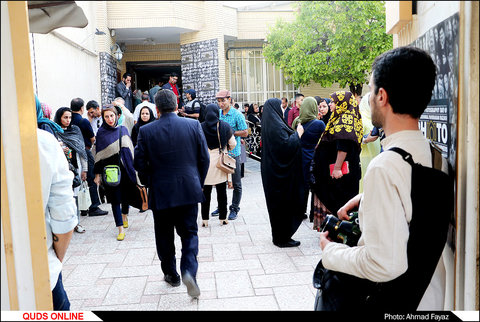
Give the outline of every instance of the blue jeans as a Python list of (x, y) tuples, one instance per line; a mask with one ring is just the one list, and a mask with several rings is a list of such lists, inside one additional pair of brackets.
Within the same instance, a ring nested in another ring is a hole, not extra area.
[(229, 208), (232, 212), (232, 210), (238, 213), (240, 210), (240, 205), (242, 194), (241, 173), (241, 169), (240, 156), (236, 156), (238, 157), (235, 157), (236, 163), (236, 169), (234, 173), (232, 175), (233, 193), (232, 198), (232, 203)]
[(53, 310), (58, 311), (69, 311), (70, 309), (70, 303), (67, 295), (64, 289), (62, 279), (62, 273), (60, 273), (55, 287), (52, 291), (53, 305)]
[(129, 212), (129, 207), (128, 203), (121, 202), (123, 203), (118, 203), (112, 202), (111, 205), (116, 227), (123, 226), (123, 218), (122, 214), (126, 214), (126, 216)]

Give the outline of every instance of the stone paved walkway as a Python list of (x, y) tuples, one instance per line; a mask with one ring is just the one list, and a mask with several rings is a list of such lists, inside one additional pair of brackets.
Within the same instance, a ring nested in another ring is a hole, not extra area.
[[(202, 293), (198, 300), (193, 300), (189, 297), (183, 284), (179, 287), (172, 287), (165, 282), (156, 251), (151, 210), (140, 214), (136, 209), (130, 211), (129, 224), (124, 242), (116, 241), (117, 232), (109, 204), (101, 205), (102, 209), (110, 211), (108, 215), (100, 217), (80, 217), (81, 224), (87, 229), (85, 234), (74, 234), (64, 261), (63, 276), (64, 285), (71, 302), (71, 310), (129, 310), (144, 311), (167, 310), (216, 310), (220, 311), (231, 310), (301, 310), (312, 311), (316, 291), (312, 285), (312, 273), (320, 257), (318, 233), (312, 230), (312, 224), (305, 219), (293, 238), (302, 242), (299, 248), (280, 248), (272, 245), (270, 226), (262, 187), (259, 162), (248, 158), (245, 168), (245, 176), (242, 181), (243, 195), (238, 219), (225, 226), (219, 226), (218, 217), (211, 218), (208, 228), (201, 228), (201, 217), (199, 212), (199, 266), (197, 280)], [(177, 264), (179, 268), (181, 249), (180, 239), (176, 235)], [(212, 194), (212, 211), (216, 206), (215, 188)], [(231, 201), (232, 190), (228, 190), (228, 200)]]

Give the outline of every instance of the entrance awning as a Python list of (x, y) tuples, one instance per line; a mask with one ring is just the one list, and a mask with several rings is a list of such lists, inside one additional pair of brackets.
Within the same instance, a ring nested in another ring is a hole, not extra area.
[(35, 33), (46, 34), (55, 29), (62, 27), (71, 27), (82, 28), (88, 25), (88, 21), (82, 9), (73, 1), (27, 1), (28, 5), (29, 24), (31, 33)]

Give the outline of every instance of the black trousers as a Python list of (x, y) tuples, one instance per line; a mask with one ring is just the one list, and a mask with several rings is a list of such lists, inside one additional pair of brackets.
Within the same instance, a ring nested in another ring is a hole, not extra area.
[(181, 275), (188, 273), (195, 278), (198, 268), (198, 263), (197, 259), (198, 251), (198, 228), (197, 224), (198, 208), (198, 204), (193, 205), (189, 205), (159, 210), (153, 210), (155, 235), (157, 252), (159, 258), (161, 262), (161, 267), (164, 274), (177, 275), (174, 239), (174, 230), (180, 236), (182, 245), (182, 252), (180, 264)]
[[(226, 182), (215, 185), (217, 194), (217, 198), (219, 213), (219, 220), (225, 220), (227, 215), (227, 182)], [(201, 212), (203, 220), (209, 220), (210, 205), (211, 199), (212, 185), (204, 185), (203, 191), (206, 200), (201, 205)]]
[(87, 149), (86, 148), (87, 160), (88, 164), (87, 179), (91, 201), (92, 203), (90, 207), (89, 206), (89, 211), (94, 211), (98, 209), (99, 209), (100, 202), (99, 195), (97, 191), (97, 185), (94, 181), (95, 176), (94, 171), (94, 163), (95, 165), (94, 157), (91, 151)]

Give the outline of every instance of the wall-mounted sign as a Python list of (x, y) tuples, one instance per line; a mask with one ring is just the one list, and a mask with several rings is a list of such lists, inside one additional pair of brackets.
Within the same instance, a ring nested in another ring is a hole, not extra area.
[(431, 140), (435, 143), (442, 149), (444, 157), (448, 159), (449, 163), (455, 168), (456, 152), (457, 124), (458, 96), (459, 35), (459, 14), (457, 13), (433, 27), (411, 44), (416, 47), (421, 48), (428, 52), (431, 56), (437, 67), (437, 76), (434, 89), (432, 93), (432, 98), (419, 122), (419, 127), (427, 138)]

